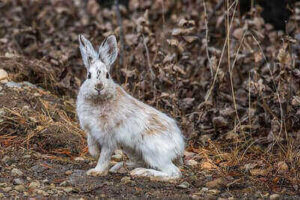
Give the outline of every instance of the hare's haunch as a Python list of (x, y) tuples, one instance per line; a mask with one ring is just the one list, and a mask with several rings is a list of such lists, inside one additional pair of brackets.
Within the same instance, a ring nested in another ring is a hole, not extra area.
[[(87, 69), (87, 78), (83, 83), (80, 89), (77, 99), (77, 112), (81, 127), (87, 134), (88, 149), (91, 155), (99, 158), (98, 162), (95, 168), (91, 169), (86, 173), (89, 175), (106, 175), (109, 169), (110, 159), (114, 151), (118, 148), (122, 148), (123, 150), (131, 160), (130, 165), (136, 168), (131, 171), (131, 175), (138, 176), (153, 176), (167, 178), (177, 178), (181, 177), (181, 171), (172, 163), (177, 159), (181, 160), (184, 149), (184, 140), (180, 130), (174, 120), (158, 110), (139, 101), (127, 93), (117, 84), (112, 80), (109, 72), (112, 65), (117, 57), (118, 51), (116, 38), (112, 35), (105, 39), (96, 52), (91, 43), (82, 35), (79, 36), (80, 49), (84, 65)], [(112, 172), (117, 169), (123, 164), (119, 163), (111, 168)]]

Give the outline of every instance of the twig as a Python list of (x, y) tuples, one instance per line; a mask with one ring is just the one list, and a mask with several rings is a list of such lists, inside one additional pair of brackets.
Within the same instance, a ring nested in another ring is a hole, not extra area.
[(209, 31), (208, 27), (207, 12), (206, 7), (205, 0), (203, 0), (203, 4), (205, 17), (205, 21), (206, 35), (205, 33), (206, 42), (205, 47), (206, 45), (206, 52), (209, 63), (210, 70), (211, 74), (211, 77), (213, 77), (213, 70), (211, 65), (211, 61), (208, 49), (208, 41), (209, 43), (208, 36), (208, 31)]
[(116, 11), (117, 21), (118, 25), (120, 29), (120, 33), (119, 35), (120, 39), (120, 43), (121, 45), (119, 55), (120, 55), (119, 60), (119, 64), (121, 68), (123, 65), (123, 61), (124, 43), (123, 32), (122, 19), (119, 7), (119, 0), (115, 0)]
[(152, 66), (150, 60), (149, 51), (147, 45), (145, 41), (144, 35), (142, 35), (143, 39), (143, 44), (145, 48), (146, 52), (147, 61), (149, 70), (151, 74), (151, 79), (154, 80), (155, 76), (154, 71), (153, 73)]
[[(213, 89), (216, 81), (219, 69), (222, 61), (226, 46), (227, 46), (227, 41), (228, 37), (226, 37), (222, 50), (220, 58), (216, 71), (216, 73), (215, 73), (213, 82), (210, 88), (206, 94), (205, 97), (205, 101), (207, 101), (208, 100)], [(233, 16), (230, 23), (229, 29), (230, 31), (233, 23), (233, 21), (234, 17), (236, 12), (235, 13), (236, 9), (235, 7), (234, 11)], [(237, 7), (237, 3), (235, 2), (232, 4), (236, 3), (236, 5)], [(229, 12), (229, 10), (225, 11), (228, 12)], [(231, 9), (231, 6), (230, 7)]]

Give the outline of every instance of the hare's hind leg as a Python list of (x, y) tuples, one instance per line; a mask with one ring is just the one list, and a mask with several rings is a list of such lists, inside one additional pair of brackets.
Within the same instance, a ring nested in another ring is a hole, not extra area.
[(135, 152), (129, 149), (124, 149), (123, 151), (127, 156), (130, 159), (127, 161), (122, 161), (117, 163), (112, 167), (110, 168), (109, 172), (115, 173), (117, 172), (123, 167), (128, 168), (126, 169), (131, 170), (138, 167), (142, 167), (146, 165), (145, 164), (144, 161), (135, 154)]
[(143, 168), (137, 168), (131, 171), (130, 174), (133, 176), (137, 176), (152, 177), (156, 177), (161, 178), (166, 180), (171, 179), (176, 179), (181, 177), (181, 173), (179, 169), (171, 162), (168, 164), (167, 164), (162, 167), (158, 167), (158, 170)]

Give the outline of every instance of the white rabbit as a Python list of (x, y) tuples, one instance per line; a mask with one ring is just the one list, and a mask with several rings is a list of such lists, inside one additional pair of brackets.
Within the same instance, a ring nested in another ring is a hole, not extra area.
[[(129, 173), (133, 176), (152, 176), (164, 178), (177, 178), (181, 177), (181, 171), (172, 163), (177, 159), (181, 160), (183, 155), (184, 147), (184, 139), (182, 134), (175, 121), (163, 113), (145, 104), (126, 93), (122, 88), (111, 79), (109, 72), (112, 65), (117, 57), (118, 51), (116, 37), (112, 35), (106, 38), (101, 45), (98, 52), (95, 51), (92, 45), (83, 35), (79, 35), (80, 50), (82, 55), (83, 62), (87, 70), (87, 78), (81, 86), (77, 99), (77, 112), (81, 127), (87, 134), (88, 149), (91, 155), (96, 157), (100, 156), (96, 167), (87, 171), (87, 175), (99, 176), (108, 174), (110, 159), (116, 148), (122, 148), (129, 158), (134, 161), (131, 166), (137, 167)], [(120, 167), (123, 163), (117, 163), (111, 170), (113, 171)]]

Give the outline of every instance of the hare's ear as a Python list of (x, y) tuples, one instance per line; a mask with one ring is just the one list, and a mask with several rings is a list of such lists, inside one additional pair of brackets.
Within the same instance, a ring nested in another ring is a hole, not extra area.
[(83, 62), (86, 68), (88, 69), (90, 66), (91, 61), (98, 58), (98, 55), (94, 49), (90, 41), (86, 39), (83, 35), (79, 35), (79, 36), (80, 50), (82, 56)]
[(107, 37), (102, 43), (99, 48), (99, 57), (106, 65), (108, 69), (109, 70), (111, 66), (115, 61), (117, 57), (118, 53), (117, 41), (115, 36), (114, 35), (110, 35), (112, 36)]

